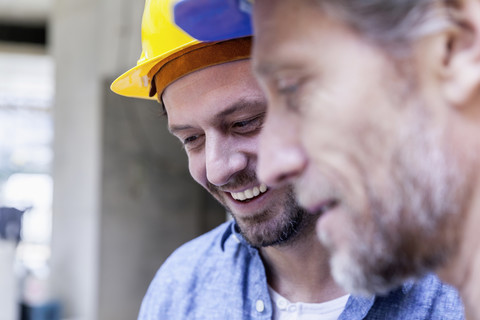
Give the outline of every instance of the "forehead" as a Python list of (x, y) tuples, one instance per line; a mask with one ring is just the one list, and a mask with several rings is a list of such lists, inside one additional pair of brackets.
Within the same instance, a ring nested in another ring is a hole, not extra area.
[(272, 68), (276, 67), (278, 62), (284, 62), (295, 66), (304, 64), (306, 55), (316, 56), (320, 53), (324, 54), (331, 47), (326, 44), (338, 44), (346, 34), (352, 33), (351, 29), (342, 21), (327, 14), (323, 7), (314, 0), (256, 0), (253, 15), (255, 33), (253, 53), (254, 67), (256, 71), (262, 74)]
[[(267, 49), (271, 43), (277, 45), (284, 39), (288, 39), (295, 38), (300, 40), (304, 38), (309, 39), (304, 34), (309, 31), (311, 27), (318, 27), (318, 23), (322, 24), (324, 19), (318, 5), (313, 6), (310, 0), (284, 0), (280, 1), (274, 0), (257, 0), (254, 5), (253, 20), (255, 31), (255, 37), (256, 43)], [(271, 51), (277, 50), (277, 47), (270, 47)]]
[(240, 101), (246, 101), (263, 100), (263, 95), (252, 73), (251, 68), (250, 60), (243, 60), (209, 67), (196, 71), (177, 80), (168, 86), (165, 90), (162, 97), (168, 115), (169, 123), (190, 122), (203, 119), (220, 113), (224, 109)]

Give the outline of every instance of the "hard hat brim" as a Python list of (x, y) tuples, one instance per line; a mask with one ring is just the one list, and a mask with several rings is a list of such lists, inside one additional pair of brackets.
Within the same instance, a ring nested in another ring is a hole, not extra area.
[(135, 66), (118, 77), (111, 85), (111, 90), (116, 93), (127, 97), (148, 99), (155, 100), (157, 97), (150, 97), (151, 81), (153, 75), (150, 74), (151, 70), (156, 66), (160, 67), (178, 55), (187, 53), (195, 48), (196, 44), (202, 45), (199, 41), (193, 40), (190, 42), (186, 43), (182, 46), (174, 49), (150, 59), (144, 61), (139, 63)]
[(195, 40), (175, 49), (146, 61), (129, 70), (117, 78), (111, 85), (111, 90), (118, 94), (130, 97), (157, 100), (158, 96), (151, 96), (152, 80), (155, 75), (156, 92), (162, 93), (166, 86), (183, 76), (192, 72), (211, 66), (234, 61), (250, 58), (251, 44), (252, 40), (251, 37), (240, 38), (217, 42), (199, 42)]

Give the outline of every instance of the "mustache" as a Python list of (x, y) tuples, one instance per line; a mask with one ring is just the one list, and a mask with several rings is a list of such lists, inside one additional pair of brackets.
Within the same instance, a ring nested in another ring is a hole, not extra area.
[(258, 180), (256, 174), (254, 170), (246, 170), (236, 174), (225, 184), (221, 186), (217, 186), (207, 181), (206, 185), (208, 190), (213, 193), (218, 193), (224, 190), (229, 190), (237, 188)]

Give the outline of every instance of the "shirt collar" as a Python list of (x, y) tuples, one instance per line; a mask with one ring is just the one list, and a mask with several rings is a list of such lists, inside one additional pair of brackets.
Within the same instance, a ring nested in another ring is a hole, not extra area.
[[(362, 319), (366, 316), (374, 304), (376, 298), (374, 295), (366, 297), (360, 296), (350, 295), (346, 305), (344, 311), (339, 318), (339, 320), (345, 319), (351, 320)], [(248, 243), (238, 230), (238, 226), (234, 220), (232, 219), (227, 226), (221, 238), (220, 245), (222, 251), (225, 251), (225, 246), (228, 239), (230, 238), (239, 244), (245, 245), (249, 250), (257, 250)], [(414, 281), (407, 281), (404, 285), (395, 290), (400, 290), (405, 295), (411, 290), (414, 284)]]
[(234, 220), (232, 218), (232, 220), (225, 230), (225, 231), (222, 236), (220, 243), (221, 249), (223, 252), (225, 249), (225, 243), (231, 236), (237, 243), (242, 244), (250, 248), (253, 248), (245, 239), (239, 231), (238, 226)]

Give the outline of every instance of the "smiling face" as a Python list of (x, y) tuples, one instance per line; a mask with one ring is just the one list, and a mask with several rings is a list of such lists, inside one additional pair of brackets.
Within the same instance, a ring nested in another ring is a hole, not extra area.
[[(420, 276), (443, 263), (456, 247), (458, 214), (467, 196), (463, 182), (464, 173), (459, 165), (461, 154), (455, 150), (450, 129), (456, 120), (438, 94), (429, 95), (437, 89), (434, 84), (425, 82), (425, 76), (430, 74), (430, 61), (408, 61), (398, 62), (377, 46), (363, 38), (340, 21), (327, 15), (311, 0), (256, 0), (254, 19), (256, 34), (253, 54), (254, 68), (268, 97), (268, 112), (261, 138), (258, 170), (260, 179), (275, 188), (293, 182), (300, 204), (313, 214), (320, 215), (317, 225), (319, 237), (332, 253), (331, 264), (333, 277), (349, 291), (359, 293), (386, 292), (411, 277)], [(436, 56), (426, 58), (434, 61)]]
[(189, 161), (189, 169), (192, 177), (222, 203), (233, 216), (246, 240), (258, 247), (282, 243), (293, 238), (312, 217), (308, 215), (306, 220), (303, 211), (299, 209), (294, 199), (291, 187), (287, 186), (273, 190), (268, 189), (265, 184), (261, 184), (256, 177), (258, 142), (259, 133), (262, 128), (266, 110), (266, 101), (251, 72), (249, 61), (243, 60), (210, 67), (195, 72), (181, 78), (167, 87), (162, 96), (168, 116), (169, 129), (184, 145)]

